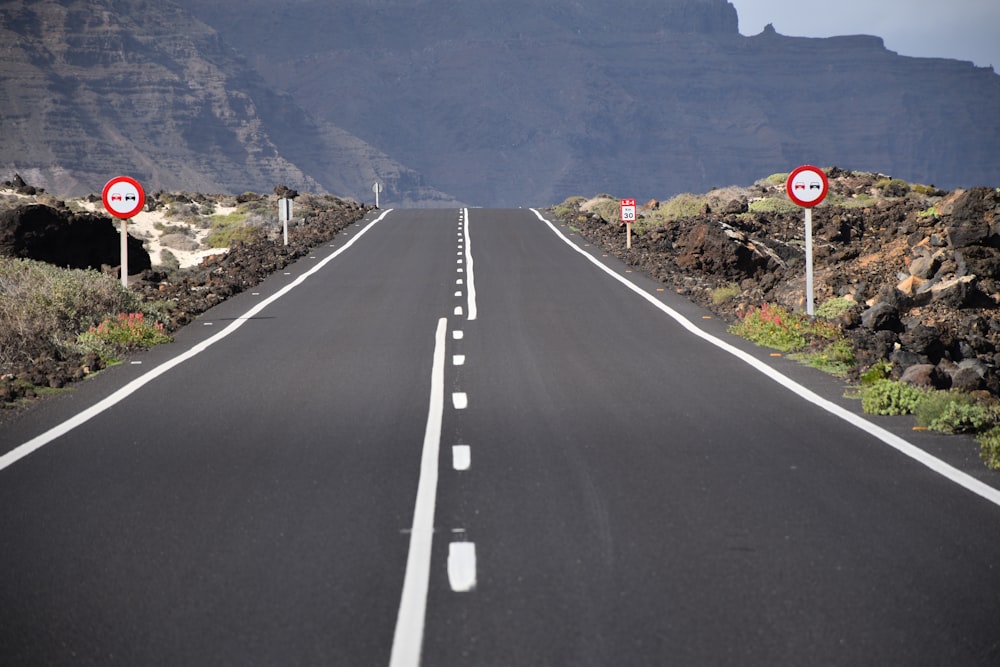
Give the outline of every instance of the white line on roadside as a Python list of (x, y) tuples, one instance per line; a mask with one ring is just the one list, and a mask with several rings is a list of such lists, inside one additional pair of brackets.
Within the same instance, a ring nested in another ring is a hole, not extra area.
[(423, 637), (430, 570), (438, 476), (439, 456), (444, 404), (445, 343), (448, 321), (442, 317), (437, 325), (432, 366), (430, 398), (422, 452), (419, 478), (403, 586), (390, 659), (390, 667), (415, 667), (419, 665)]
[(81, 425), (115, 405), (158, 377), (184, 362), (194, 357), (237, 330), (254, 316), (301, 284), (308, 278), (349, 248), (369, 230), (388, 215), (393, 209), (388, 209), (380, 216), (368, 224), (342, 247), (330, 255), (273, 295), (257, 304), (222, 330), (183, 353), (167, 361), (135, 379), (104, 399), (69, 419), (26, 442), (0, 457), (0, 471), (21, 459)]
[(562, 241), (600, 269), (673, 319), (685, 329), (709, 343), (743, 361), (769, 378), (829, 413), (868, 433), (893, 448), (946, 478), (1000, 507), (1000, 491), (955, 468), (902, 438), (838, 405), (824, 398), (744, 351), (701, 329), (679, 313), (604, 265), (590, 254), (577, 246), (558, 230), (556, 226), (544, 217), (536, 209), (531, 209), (540, 221), (544, 222)]
[(468, 310), (467, 319), (471, 321), (477, 319), (478, 311), (476, 297), (476, 290), (474, 278), (474, 265), (471, 246), (471, 239), (469, 234), (468, 213), (468, 209), (463, 209), (464, 218), (466, 222), (464, 231), (465, 253), (467, 272), (467, 290)]

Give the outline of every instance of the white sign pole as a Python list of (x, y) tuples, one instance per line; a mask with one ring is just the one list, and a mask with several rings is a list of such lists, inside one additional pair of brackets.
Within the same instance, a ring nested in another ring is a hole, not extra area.
[(808, 206), (805, 210), (805, 255), (806, 271), (807, 315), (811, 318), (814, 314), (814, 296), (813, 273), (813, 251), (812, 228), (812, 208)]
[(381, 184), (376, 181), (374, 184), (372, 189), (375, 194), (375, 207), (376, 209), (380, 208), (379, 194), (382, 190)]
[(283, 235), (284, 245), (288, 246), (288, 224), (292, 214), (292, 201), (287, 198), (282, 198), (278, 200), (279, 218), (283, 226)]
[(805, 253), (806, 275), (806, 307), (808, 316), (813, 318), (814, 312), (812, 213), (812, 208), (825, 199), (829, 189), (829, 182), (827, 177), (821, 169), (810, 165), (803, 165), (792, 171), (786, 182), (786, 192), (790, 200), (797, 205), (805, 208)]
[(128, 218), (121, 218), (121, 225), (120, 244), (121, 282), (124, 287), (128, 288), (128, 241), (127, 224)]

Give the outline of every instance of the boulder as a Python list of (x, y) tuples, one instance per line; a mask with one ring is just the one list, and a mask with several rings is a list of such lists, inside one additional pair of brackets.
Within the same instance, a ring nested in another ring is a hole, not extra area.
[(861, 316), (861, 323), (864, 328), (874, 331), (887, 330), (899, 332), (902, 328), (897, 308), (891, 304), (883, 301), (875, 304), (863, 312)]
[[(92, 214), (76, 214), (66, 209), (58, 209), (38, 204), (24, 205), (0, 212), (0, 255), (41, 261), (68, 268), (100, 270), (102, 266), (118, 266), (120, 262), (120, 233), (109, 218)], [(128, 240), (128, 257), (130, 273), (139, 273), (152, 267), (150, 258), (141, 241), (129, 235)]]
[(929, 364), (919, 364), (908, 367), (904, 370), (899, 381), (918, 387), (928, 389), (946, 389), (950, 384), (950, 378), (935, 365)]

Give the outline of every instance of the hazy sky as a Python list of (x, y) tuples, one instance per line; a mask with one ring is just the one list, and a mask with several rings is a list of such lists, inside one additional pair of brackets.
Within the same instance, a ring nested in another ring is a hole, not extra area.
[(1000, 0), (730, 0), (739, 14), (741, 35), (758, 35), (766, 24), (772, 23), (778, 33), (791, 36), (820, 37), (861, 34), (877, 35), (883, 38), (887, 49), (906, 56), (951, 58), (973, 62), (980, 67), (993, 66), (994, 71), (1000, 72)]

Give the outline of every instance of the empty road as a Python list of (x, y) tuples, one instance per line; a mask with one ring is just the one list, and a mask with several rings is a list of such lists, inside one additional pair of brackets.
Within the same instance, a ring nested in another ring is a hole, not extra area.
[(946, 437), (902, 431), (899, 421), (862, 419), (837, 382), (727, 335), (722, 323), (531, 210), (380, 211), (253, 290), (210, 310), (175, 338), (33, 408), (0, 429), (0, 665), (997, 665), (1000, 661), (1000, 495), (980, 463), (949, 456)]

